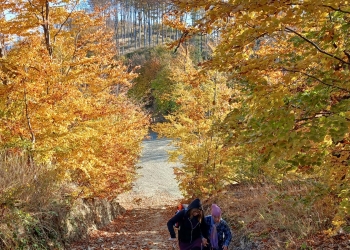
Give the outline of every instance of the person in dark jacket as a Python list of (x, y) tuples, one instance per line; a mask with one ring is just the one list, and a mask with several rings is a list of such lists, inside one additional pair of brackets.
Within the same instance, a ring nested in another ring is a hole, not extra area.
[(179, 224), (178, 234), (178, 238), (179, 246), (180, 250), (200, 250), (202, 245), (205, 246), (207, 245), (208, 231), (208, 227), (204, 219), (204, 215), (200, 199), (197, 198), (190, 203), (186, 209), (182, 210), (177, 213), (167, 222), (167, 226), (170, 234), (171, 240), (176, 240), (176, 234), (173, 226), (177, 223)]
[(220, 207), (215, 204), (212, 204), (211, 209), (211, 215), (206, 216), (205, 219), (207, 225), (209, 225), (208, 231), (209, 243), (207, 246), (202, 249), (206, 250), (227, 250), (232, 238), (232, 234), (229, 226), (226, 221), (221, 218), (221, 211)]

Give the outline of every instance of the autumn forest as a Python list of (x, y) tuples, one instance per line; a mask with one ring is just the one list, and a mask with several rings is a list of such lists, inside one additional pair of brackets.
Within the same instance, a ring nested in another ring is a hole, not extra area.
[[(317, 213), (318, 221), (314, 220), (308, 231), (290, 233), (297, 239), (322, 232), (331, 236), (340, 232), (350, 233), (350, 45), (350, 3), (344, 0), (275, 1), (271, 0), (195, 0), (0, 0), (0, 249), (26, 249), (37, 241), (28, 228), (26, 242), (18, 236), (19, 225), (38, 225), (47, 219), (40, 215), (50, 212), (57, 204), (68, 206), (76, 197), (109, 199), (129, 189), (135, 177), (135, 165), (140, 155), (142, 141), (151, 129), (162, 137), (171, 138), (176, 149), (169, 154), (170, 160), (181, 161), (183, 167), (174, 169), (183, 196), (208, 198), (222, 194), (229, 186), (237, 184), (273, 185), (279, 192), (271, 202), (270, 206), (296, 207), (308, 213)], [(40, 238), (42, 249), (49, 249)]]

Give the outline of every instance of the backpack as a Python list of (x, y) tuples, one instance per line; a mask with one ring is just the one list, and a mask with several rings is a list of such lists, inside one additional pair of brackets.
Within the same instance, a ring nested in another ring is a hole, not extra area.
[[(177, 207), (177, 211), (174, 213), (176, 214), (183, 210), (186, 210), (188, 206), (188, 204), (179, 204)], [(174, 226), (175, 228), (179, 228), (180, 224), (179, 226), (179, 222), (176, 222)]]

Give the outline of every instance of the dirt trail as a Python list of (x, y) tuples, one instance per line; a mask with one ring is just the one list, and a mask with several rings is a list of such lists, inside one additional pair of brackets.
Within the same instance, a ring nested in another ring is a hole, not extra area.
[(86, 250), (109, 249), (146, 250), (153, 249), (162, 250), (173, 249), (173, 243), (168, 240), (169, 236), (166, 226), (167, 220), (173, 215), (176, 204), (183, 198), (174, 179), (173, 168), (176, 164), (167, 162), (167, 154), (169, 140), (163, 139), (156, 139), (154, 134), (151, 134), (150, 139), (144, 141), (142, 156), (138, 165), (139, 167), (138, 172), (140, 176), (136, 181), (133, 189), (129, 192), (119, 196), (119, 203), (126, 209), (126, 213), (117, 217), (118, 218), (106, 227), (95, 231), (90, 234), (88, 239), (78, 242), (71, 246), (71, 250)]

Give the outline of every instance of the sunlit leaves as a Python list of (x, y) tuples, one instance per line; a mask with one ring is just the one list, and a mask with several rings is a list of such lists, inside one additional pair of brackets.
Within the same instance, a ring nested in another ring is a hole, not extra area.
[[(1, 147), (9, 150), (16, 148), (28, 152), (37, 163), (44, 163), (57, 169), (57, 181), (69, 181), (82, 189), (85, 196), (112, 196), (129, 187), (134, 175), (134, 166), (140, 152), (140, 144), (146, 131), (147, 119), (139, 107), (129, 101), (125, 95), (126, 89), (135, 75), (128, 72), (126, 66), (115, 58), (116, 52), (111, 32), (105, 26), (105, 20), (97, 13), (90, 14), (74, 10), (75, 2), (71, 1), (56, 7), (57, 2), (51, 1), (47, 7), (47, 1), (17, 2), (21, 9), (21, 13), (16, 7), (11, 10), (18, 15), (6, 23), (13, 35), (17, 35), (19, 39), (13, 44), (6, 57), (1, 58), (0, 113), (1, 117), (0, 126), (2, 133), (0, 139)], [(52, 22), (46, 28), (48, 32), (41, 32), (45, 20)]]
[[(173, 76), (172, 79), (176, 84), (176, 97), (175, 101), (178, 106), (175, 112), (167, 116), (167, 122), (154, 126), (154, 129), (163, 136), (174, 138), (174, 143), (177, 149), (170, 153), (172, 160), (180, 160), (184, 166), (175, 170), (176, 177), (179, 182), (181, 189), (186, 196), (200, 195), (207, 196), (219, 192), (226, 183), (233, 180), (234, 176), (229, 166), (225, 147), (224, 138), (219, 136), (220, 130), (219, 125), (224, 118), (232, 108), (230, 101), (233, 91), (228, 85), (226, 76), (216, 72), (201, 72), (193, 67), (189, 58), (184, 61), (182, 56), (178, 56), (176, 63), (171, 67)], [(185, 66), (186, 71), (183, 71)]]
[[(220, 35), (220, 40), (210, 61), (204, 64), (208, 69), (231, 73), (234, 80), (242, 90), (240, 100), (244, 100), (244, 104), (227, 115), (221, 126), (226, 129), (230, 145), (244, 147), (231, 150), (232, 156), (250, 159), (252, 165), (257, 166), (264, 174), (277, 179), (284, 175), (284, 171), (288, 169), (293, 173), (290, 178), (296, 173), (299, 178), (316, 178), (337, 193), (341, 193), (345, 203), (348, 198), (342, 190), (349, 187), (349, 109), (348, 102), (350, 90), (349, 75), (350, 56), (348, 20), (349, 16), (348, 2), (343, 0), (327, 1), (301, 1), (293, 3), (282, 1), (202, 1), (194, 2), (174, 1), (179, 8), (184, 11), (202, 9), (204, 12), (203, 17), (197, 25), (201, 31), (210, 33), (216, 29)], [(286, 165), (291, 165), (286, 168), (279, 168)]]

